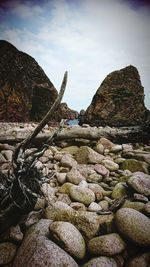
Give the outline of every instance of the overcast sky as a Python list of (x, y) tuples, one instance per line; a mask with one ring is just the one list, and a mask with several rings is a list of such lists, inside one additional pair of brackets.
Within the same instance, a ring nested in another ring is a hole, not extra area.
[(112, 71), (123, 68), (128, 65), (134, 65), (138, 69), (145, 92), (145, 104), (150, 110), (150, 5), (149, 1), (135, 0), (36, 0), (32, 1), (20, 0), (0, 0), (0, 38), (9, 41), (19, 49), (34, 57), (58, 90), (59, 90), (63, 75), (66, 70), (69, 72), (68, 83), (63, 102), (66, 101), (70, 107), (76, 110), (86, 109), (90, 103), (97, 89), (105, 77)]

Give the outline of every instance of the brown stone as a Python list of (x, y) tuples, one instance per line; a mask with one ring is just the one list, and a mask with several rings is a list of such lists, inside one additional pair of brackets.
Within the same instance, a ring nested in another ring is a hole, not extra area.
[(38, 120), (42, 118), (45, 113), (49, 110), (50, 106), (55, 100), (58, 94), (55, 88), (42, 69), (35, 60), (35, 59), (27, 54), (20, 51), (10, 43), (6, 41), (0, 40), (0, 59), (1, 57), (0, 67), (0, 121), (27, 121), (31, 119)]
[(121, 126), (126, 126), (139, 125), (146, 121), (149, 113), (144, 104), (144, 92), (141, 83), (139, 74), (137, 70), (134, 66), (128, 66), (120, 70), (116, 71), (109, 74), (104, 80), (98, 89), (92, 100), (92, 102), (86, 111), (84, 117), (84, 122), (93, 125), (98, 125)]

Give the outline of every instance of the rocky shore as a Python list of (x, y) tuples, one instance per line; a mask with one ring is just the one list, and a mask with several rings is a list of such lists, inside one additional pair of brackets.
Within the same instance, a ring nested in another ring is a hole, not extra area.
[[(149, 200), (150, 194), (150, 144), (135, 143), (121, 144), (114, 143), (106, 138), (101, 137), (96, 141), (83, 142), (78, 145), (69, 145), (62, 140), (59, 145), (49, 146), (37, 163), (37, 168), (41, 169), (44, 176), (48, 178), (48, 181), (41, 185), (43, 194), (43, 198), (39, 198), (32, 212), (22, 217), (21, 221), (16, 225), (11, 227), (4, 233), (0, 237), (0, 266), (19, 267), (45, 266), (60, 267), (68, 266), (73, 267), (94, 267), (98, 266), (103, 267), (146, 267), (150, 265), (150, 204)], [(4, 142), (0, 144), (0, 164), (1, 170), (6, 177), (11, 164), (12, 157), (16, 144)], [(31, 148), (29, 152), (36, 148)], [(4, 188), (0, 188), (1, 193)]]

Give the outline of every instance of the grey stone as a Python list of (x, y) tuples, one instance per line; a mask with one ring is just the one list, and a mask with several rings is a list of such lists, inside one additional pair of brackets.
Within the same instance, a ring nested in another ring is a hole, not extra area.
[(104, 157), (104, 156), (101, 155), (89, 147), (87, 146), (81, 146), (77, 153), (75, 157), (78, 163), (83, 164), (88, 164), (88, 163), (92, 164), (101, 163), (101, 162)]
[(72, 200), (80, 202), (86, 205), (88, 205), (93, 202), (95, 201), (95, 195), (93, 191), (88, 188), (83, 188), (79, 186), (73, 185), (70, 189), (69, 193), (70, 197)]
[(14, 243), (6, 242), (2, 242), (4, 243), (0, 243), (0, 266), (3, 266), (12, 262), (14, 258), (17, 248), (16, 245), (12, 244)]
[(129, 186), (130, 186), (137, 192), (145, 195), (146, 196), (150, 196), (150, 175), (145, 174), (141, 172), (135, 172), (129, 179), (127, 182)]
[(126, 245), (122, 238), (116, 233), (112, 233), (110, 234), (104, 235), (96, 237), (95, 237), (89, 241), (88, 246), (88, 250), (91, 254), (99, 256), (113, 256), (120, 253), (124, 250), (125, 250), (126, 246)]
[(89, 261), (82, 266), (83, 267), (118, 267), (118, 265), (116, 261), (111, 257), (106, 257), (102, 256), (100, 257), (94, 258)]
[(72, 224), (68, 222), (57, 221), (59, 222), (54, 222), (51, 224), (50, 225), (50, 231), (52, 234), (54, 238), (62, 248), (72, 256), (79, 259), (83, 259), (85, 256), (86, 251), (86, 247), (84, 239), (78, 229)]
[(122, 208), (116, 212), (115, 216), (115, 220), (118, 231), (127, 238), (128, 238), (137, 244), (141, 246), (149, 246), (150, 244), (150, 230), (149, 232), (150, 226), (150, 219), (146, 216), (140, 212), (136, 210), (129, 208)]

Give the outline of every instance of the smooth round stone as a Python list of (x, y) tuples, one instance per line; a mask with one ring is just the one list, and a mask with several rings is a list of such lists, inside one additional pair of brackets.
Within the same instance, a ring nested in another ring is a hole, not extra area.
[(59, 193), (68, 194), (69, 194), (70, 188), (74, 185), (71, 183), (67, 182), (63, 184), (58, 190)]
[(109, 140), (107, 138), (103, 138), (103, 137), (99, 139), (98, 143), (102, 144), (103, 145), (105, 149), (111, 149), (114, 145), (114, 143), (113, 143)]
[(124, 266), (126, 267), (148, 267), (150, 263), (150, 252), (146, 252), (148, 253), (144, 253), (140, 255), (134, 256), (134, 258), (133, 258), (126, 263), (128, 264)]
[(120, 182), (116, 184), (112, 192), (111, 197), (114, 199), (122, 198), (126, 196), (127, 196), (127, 194), (126, 183)]
[(74, 146), (70, 146), (66, 147), (62, 149), (61, 148), (61, 152), (70, 153), (68, 154), (74, 155), (78, 152), (79, 148), (80, 147)]
[(108, 201), (104, 200), (103, 200), (99, 202), (99, 204), (103, 210), (107, 211), (109, 207), (109, 205)]
[(79, 186), (73, 185), (70, 189), (69, 194), (71, 199), (75, 201), (83, 203), (83, 204), (88, 205), (93, 202), (95, 201), (95, 195), (93, 191), (88, 188), (84, 188)]
[(45, 209), (45, 213), (44, 215), (46, 219), (51, 219), (57, 221), (72, 221), (75, 215), (75, 210), (70, 207), (70, 206), (65, 203), (61, 201), (56, 201), (58, 202), (55, 202), (53, 206), (49, 206)]
[(95, 212), (102, 210), (102, 207), (98, 204), (96, 202), (92, 202), (89, 206), (88, 209), (90, 211), (94, 211), (92, 212), (96, 211)]
[(131, 176), (127, 182), (129, 186), (130, 186), (139, 193), (144, 194), (146, 196), (150, 196), (150, 175), (145, 174), (142, 172), (137, 172), (135, 173)]
[(97, 182), (101, 182), (103, 178), (102, 175), (101, 175), (97, 173), (92, 173), (94, 174), (90, 174), (87, 179), (88, 182), (94, 182), (92, 183)]
[(62, 173), (58, 172), (59, 173), (56, 173), (57, 180), (60, 184), (64, 184), (66, 181), (66, 173)]
[(104, 166), (100, 164), (96, 164), (94, 167), (95, 171), (105, 177), (109, 176), (109, 170)]
[(93, 191), (95, 195), (97, 201), (98, 201), (102, 200), (104, 196), (104, 192), (105, 192), (103, 188), (98, 184), (92, 183), (89, 184), (89, 189)]
[(105, 235), (96, 237), (90, 240), (88, 244), (88, 250), (91, 254), (99, 256), (112, 256), (120, 253), (126, 248), (126, 244), (125, 243), (120, 236), (116, 233), (113, 233)]
[(10, 261), (11, 263), (15, 255), (17, 247), (15, 247), (17, 246), (9, 242), (3, 242), (5, 243), (0, 243), (0, 266), (3, 266), (10, 263)]
[(115, 171), (119, 169), (119, 165), (111, 160), (108, 159), (104, 159), (102, 162), (103, 165), (110, 171)]
[(141, 202), (136, 201), (138, 202), (126, 200), (125, 201), (121, 207), (124, 208), (131, 208), (136, 210), (140, 212), (143, 212), (145, 207), (145, 204)]
[(72, 202), (70, 205), (70, 207), (77, 211), (86, 211), (87, 209), (83, 203), (77, 202)]
[(76, 211), (76, 216), (74, 216), (74, 220), (73, 223), (77, 228), (83, 235), (86, 239), (90, 239), (94, 237), (98, 233), (99, 229), (99, 224), (100, 226), (99, 220), (99, 216), (95, 213), (97, 212), (82, 211), (78, 211), (77, 213)]
[(106, 257), (102, 256), (100, 257), (94, 258), (89, 261), (82, 266), (83, 267), (118, 267), (118, 265), (116, 261), (112, 258), (110, 257)]
[(115, 144), (117, 145), (113, 145), (110, 150), (111, 152), (116, 153), (122, 151), (122, 145), (121, 145)]
[(141, 194), (135, 193), (134, 192), (133, 196), (136, 201), (140, 201), (144, 203), (147, 203), (148, 202), (148, 198)]
[(54, 222), (51, 224), (50, 225), (50, 231), (53, 235), (53, 236), (61, 247), (67, 252), (74, 257), (79, 259), (83, 259), (85, 256), (86, 251), (86, 247), (84, 239), (78, 229), (72, 224), (68, 222), (64, 222), (60, 221), (58, 222)]
[(76, 185), (77, 185), (83, 180), (85, 180), (85, 178), (76, 168), (72, 168), (67, 174), (66, 179), (67, 177), (67, 181)]
[(82, 180), (79, 184), (80, 187), (84, 188), (88, 188), (88, 183), (84, 180)]
[(33, 266), (44, 267), (50, 266), (55, 267), (63, 267), (65, 266), (78, 267), (78, 265), (72, 257), (57, 245), (46, 237), (44, 236), (38, 235), (34, 236), (32, 234), (30, 239), (30, 236), (26, 237), (25, 238), (18, 251), (13, 264), (13, 267), (22, 267), (24, 266), (29, 267)]
[(136, 210), (129, 208), (122, 208), (118, 210), (115, 215), (115, 221), (118, 231), (124, 236), (137, 244), (141, 246), (149, 246), (150, 244), (150, 219), (146, 216), (140, 212)]
[(89, 164), (87, 163), (92, 164), (101, 163), (101, 162), (104, 157), (104, 156), (101, 155), (89, 147), (87, 146), (81, 146), (76, 155), (75, 156), (76, 159), (79, 164)]
[(104, 152), (104, 146), (102, 144), (98, 143), (97, 143), (94, 149), (95, 149), (95, 151), (101, 154), (105, 153)]
[(142, 172), (148, 174), (149, 172), (148, 168), (148, 164), (146, 162), (135, 160), (137, 159), (127, 159), (121, 164), (120, 169), (124, 170), (127, 169), (134, 173), (135, 172), (139, 172), (137, 171)]
[(146, 214), (146, 215), (150, 217), (150, 200), (149, 202), (145, 204), (144, 210)]
[(120, 164), (125, 161), (125, 158), (119, 157), (114, 160), (116, 162), (114, 163)]
[(66, 194), (58, 193), (57, 194), (57, 201), (60, 201), (66, 203), (68, 205), (70, 205), (71, 201), (70, 197)]
[(77, 165), (77, 163), (75, 159), (69, 154), (64, 154), (61, 159), (61, 163), (60, 161), (61, 165), (61, 166), (66, 167), (73, 167)]

